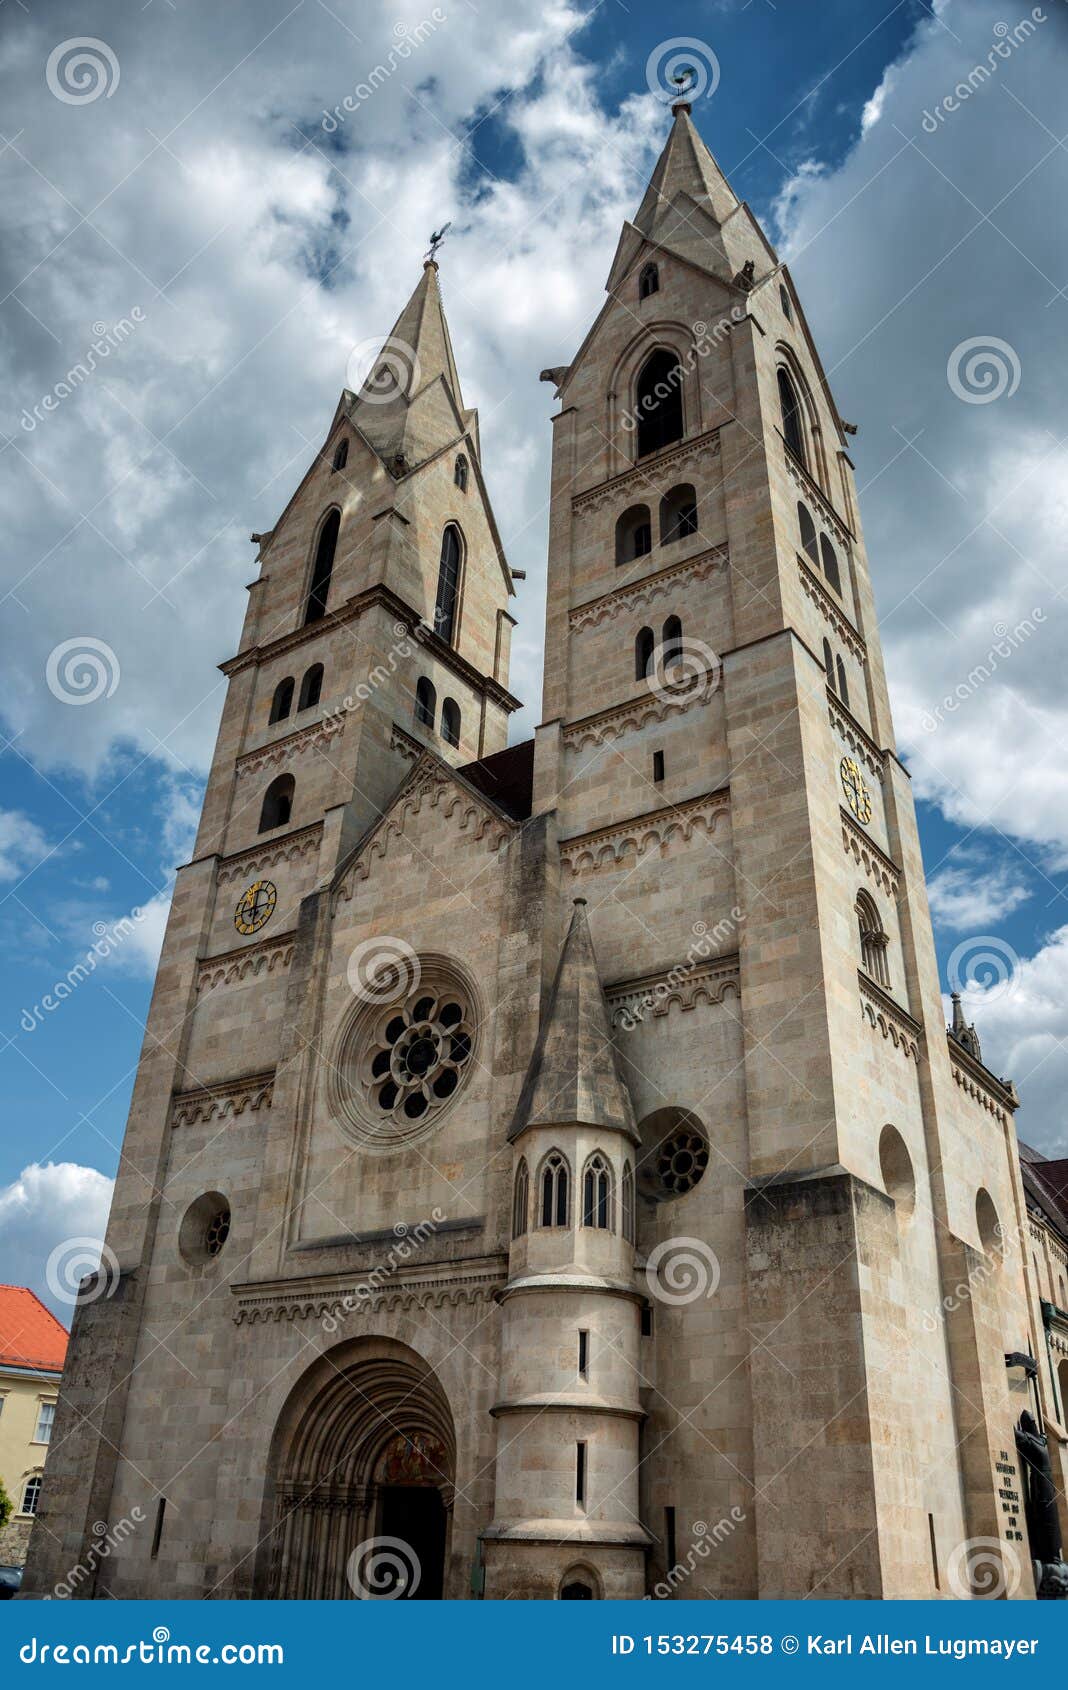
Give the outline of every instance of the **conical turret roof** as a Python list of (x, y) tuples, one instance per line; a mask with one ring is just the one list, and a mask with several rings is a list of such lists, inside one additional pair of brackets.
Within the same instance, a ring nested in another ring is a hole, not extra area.
[(419, 282), (392, 329), (350, 408), (351, 420), (390, 467), (414, 467), (471, 429), (473, 450), (477, 451), (476, 413), (466, 411), (439, 288), (437, 263), (427, 260)]

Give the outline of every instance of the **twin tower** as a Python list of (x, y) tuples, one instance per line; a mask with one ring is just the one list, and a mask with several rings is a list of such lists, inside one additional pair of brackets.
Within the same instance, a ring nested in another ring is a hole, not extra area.
[[(228, 689), (194, 857), (178, 874), (107, 1238), (114, 1271), (84, 1289), (25, 1587), (44, 1595), (79, 1566), (78, 1596), (882, 1597), (971, 1595), (978, 1542), (1005, 1594), (1033, 1595), (1013, 1431), (1026, 1400), (1004, 1355), (1033, 1351), (1011, 1091), (960, 1041), (947, 1040), (909, 780), (897, 758), (847, 440), (791, 279), (678, 104), (663, 155), (612, 262), (605, 304), (570, 364), (545, 372), (556, 386), (542, 720), (532, 741), (508, 747), (512, 576), (483, 478), (478, 418), (464, 403), (432, 261), (360, 391), (343, 393), (324, 445), (260, 550), (239, 652), (222, 665)], [(136, 1522), (100, 1555), (93, 1524)]]

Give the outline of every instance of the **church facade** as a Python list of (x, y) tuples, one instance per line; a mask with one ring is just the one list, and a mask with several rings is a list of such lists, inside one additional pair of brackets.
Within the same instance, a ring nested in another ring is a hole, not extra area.
[[(644, 200), (619, 240), (603, 308), (571, 363), (544, 373), (556, 386), (542, 720), (532, 741), (508, 747), (512, 578), (482, 473), (477, 414), (465, 406), (432, 260), (361, 391), (343, 393), (323, 448), (260, 548), (240, 649), (223, 666), (229, 685), (194, 857), (178, 874), (116, 1188), (105, 1273), (82, 1291), (25, 1591), (45, 1595), (89, 1558), (79, 1596), (583, 1598), (1035, 1596), (1035, 1548), (1016, 1434), (1025, 1411), (1053, 1430), (1038, 1354), (1011, 1086), (986, 1069), (968, 1029), (945, 1026), (910, 784), (897, 757), (847, 440), (790, 276), (719, 170), (682, 101)], [(94, 1526), (143, 1521), (93, 1563)]]

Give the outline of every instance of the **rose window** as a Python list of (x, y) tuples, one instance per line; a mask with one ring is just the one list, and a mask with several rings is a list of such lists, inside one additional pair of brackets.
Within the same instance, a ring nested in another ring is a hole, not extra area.
[(657, 1180), (663, 1195), (672, 1197), (686, 1194), (698, 1183), (708, 1165), (709, 1153), (707, 1144), (701, 1135), (692, 1130), (683, 1128), (662, 1142), (657, 1149), (655, 1163)]

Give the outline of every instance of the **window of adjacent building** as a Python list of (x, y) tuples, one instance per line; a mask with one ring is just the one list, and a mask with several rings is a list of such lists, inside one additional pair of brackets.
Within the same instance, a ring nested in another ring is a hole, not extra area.
[(46, 1444), (50, 1442), (56, 1409), (56, 1402), (41, 1402), (39, 1406), (33, 1442)]
[(308, 596), (305, 618), (305, 624), (321, 619), (326, 611), (340, 523), (340, 512), (336, 508), (328, 514), (321, 528), (315, 556)]
[(637, 454), (639, 458), (650, 454), (683, 437), (684, 430), (682, 398), (683, 374), (676, 355), (662, 348), (654, 351), (645, 362), (639, 375), (636, 388)]
[(42, 1475), (38, 1473), (31, 1476), (23, 1489), (21, 1512), (25, 1515), (37, 1516), (42, 1483)]

